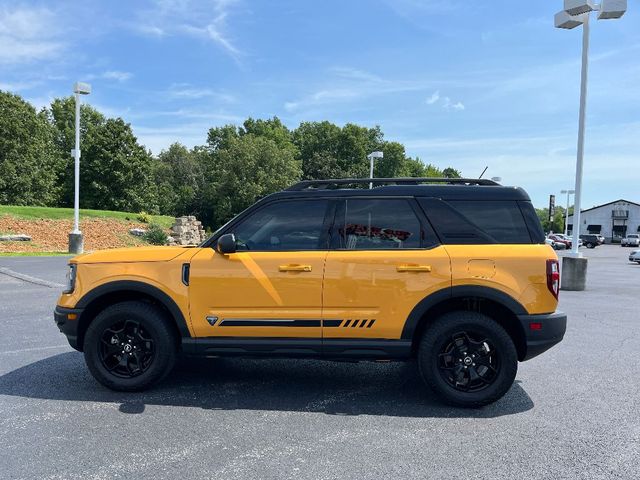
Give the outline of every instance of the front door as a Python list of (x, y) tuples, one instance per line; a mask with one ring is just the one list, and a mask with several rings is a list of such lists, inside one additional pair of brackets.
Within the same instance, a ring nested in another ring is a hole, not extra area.
[(213, 248), (204, 248), (191, 260), (189, 288), (191, 321), (196, 337), (306, 338), (319, 340), (321, 336), (322, 306), (322, 283), (324, 264), (327, 253), (328, 229), (325, 219), (328, 204), (326, 200), (275, 201), (251, 213), (224, 233), (235, 233), (239, 251), (228, 255), (221, 254)]
[(322, 337), (327, 348), (333, 339), (399, 339), (408, 316), (417, 303), (432, 293), (451, 287), (450, 258), (443, 245), (439, 245), (434, 233), (423, 217), (414, 199), (394, 198), (373, 199), (346, 199), (337, 208), (335, 225), (332, 234), (332, 249), (327, 256), (323, 296), (324, 300), (324, 319), (334, 319), (332, 324), (325, 320)]

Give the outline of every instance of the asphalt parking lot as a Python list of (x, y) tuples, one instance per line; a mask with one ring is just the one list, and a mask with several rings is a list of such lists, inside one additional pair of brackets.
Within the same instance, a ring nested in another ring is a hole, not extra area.
[(0, 341), (0, 478), (75, 479), (130, 478), (383, 479), (498, 479), (636, 479), (640, 477), (640, 314), (640, 265), (627, 263), (629, 249), (607, 245), (584, 252), (589, 259), (588, 288), (585, 292), (561, 292), (560, 308), (570, 315), (566, 340), (545, 354), (520, 365), (515, 385), (501, 401), (479, 410), (463, 410), (440, 405), (420, 381), (414, 364), (388, 363), (340, 363), (316, 361), (219, 359), (204, 362), (182, 361), (170, 378), (150, 392), (130, 394), (111, 392), (93, 381), (84, 364), (82, 354), (72, 350), (53, 323), (52, 313), (65, 273), (66, 257), (0, 258), (0, 320), (4, 329)]

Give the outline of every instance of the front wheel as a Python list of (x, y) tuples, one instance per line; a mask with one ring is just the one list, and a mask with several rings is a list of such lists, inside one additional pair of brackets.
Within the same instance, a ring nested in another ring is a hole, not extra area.
[(115, 304), (106, 308), (92, 321), (87, 330), (84, 341), (84, 354), (86, 363), (93, 377), (109, 389), (121, 391), (135, 391), (142, 390), (161, 380), (171, 371), (175, 362), (177, 342), (170, 321), (165, 313), (156, 306), (142, 302), (129, 301)]
[(517, 353), (513, 342), (507, 332), (490, 317), (476, 312), (457, 311), (442, 315), (426, 330), (420, 342), (418, 354), (418, 363), (422, 378), (441, 400), (452, 405), (464, 407), (480, 407), (494, 402), (502, 397), (512, 386), (517, 372)]

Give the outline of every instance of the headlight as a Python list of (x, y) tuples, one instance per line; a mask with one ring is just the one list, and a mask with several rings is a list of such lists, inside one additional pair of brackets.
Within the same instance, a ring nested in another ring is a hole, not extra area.
[(74, 292), (75, 287), (76, 278), (77, 264), (69, 264), (67, 273), (66, 278), (66, 285), (65, 290), (62, 292), (66, 294)]

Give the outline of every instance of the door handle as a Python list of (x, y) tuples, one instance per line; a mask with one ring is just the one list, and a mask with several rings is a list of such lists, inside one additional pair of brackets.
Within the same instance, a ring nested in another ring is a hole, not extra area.
[(399, 272), (431, 272), (431, 266), (427, 265), (404, 264), (396, 266), (396, 270)]
[(312, 266), (310, 265), (294, 264), (290, 264), (286, 265), (280, 265), (279, 267), (279, 271), (282, 272), (311, 272), (312, 270)]

